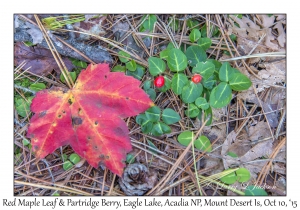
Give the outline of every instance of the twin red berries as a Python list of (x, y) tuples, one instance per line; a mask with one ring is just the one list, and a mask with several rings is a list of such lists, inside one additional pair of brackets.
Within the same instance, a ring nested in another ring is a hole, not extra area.
[[(154, 86), (158, 88), (160, 88), (164, 86), (165, 82), (165, 80), (163, 76), (159, 76), (155, 78), (154, 81)], [(200, 83), (202, 79), (202, 76), (199, 74), (194, 74), (192, 78), (192, 82), (196, 84)]]

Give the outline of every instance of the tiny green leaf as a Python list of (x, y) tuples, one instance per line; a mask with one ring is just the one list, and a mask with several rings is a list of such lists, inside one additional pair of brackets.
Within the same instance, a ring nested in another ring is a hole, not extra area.
[(157, 154), (157, 152), (158, 148), (149, 140), (147, 138), (147, 141), (148, 145), (152, 148), (149, 148), (149, 152), (150, 151), (155, 154)]
[(123, 63), (126, 63), (130, 60), (126, 58), (130, 58), (130, 55), (127, 53), (123, 51), (119, 51), (118, 53), (120, 61)]
[(144, 24), (142, 24), (145, 29), (151, 31), (153, 30), (155, 22), (157, 21), (156, 15), (151, 15), (153, 14), (149, 15), (147, 19), (142, 23)]
[(232, 98), (232, 91), (230, 87), (227, 83), (223, 82), (222, 81), (219, 85), (214, 88), (213, 89), (210, 96), (210, 105), (214, 108), (220, 108), (225, 106), (229, 104)]
[(153, 83), (149, 80), (148, 80), (144, 82), (143, 87), (143, 88), (145, 91), (151, 88), (151, 83)]
[(125, 72), (126, 71), (126, 67), (125, 66), (117, 65), (112, 69), (112, 72)]
[(63, 169), (67, 171), (68, 170), (72, 168), (73, 166), (73, 164), (68, 160), (64, 162), (63, 165)]
[(159, 107), (155, 106), (152, 107), (147, 110), (146, 110), (145, 114), (148, 119), (153, 122), (158, 122), (160, 118), (160, 115), (161, 111)]
[(200, 112), (200, 111), (195, 104), (191, 103), (192, 104), (188, 104), (188, 108), (189, 109), (185, 110), (185, 115), (190, 118), (194, 118), (198, 116)]
[(178, 142), (183, 145), (186, 146), (188, 146), (191, 141), (192, 141), (194, 137), (194, 133), (190, 131), (185, 131), (181, 133), (178, 137)]
[(30, 113), (30, 107), (33, 97), (33, 96), (29, 97), (28, 96), (27, 100), (22, 99), (24, 98), (17, 99), (15, 103), (15, 107), (17, 111), (17, 112), (20, 116), (25, 117)]
[[(75, 81), (77, 76), (76, 73), (77, 72), (69, 72), (70, 75), (74, 83), (74, 81)], [(60, 80), (64, 83), (66, 83), (66, 81), (62, 73), (60, 76)]]
[(164, 134), (169, 133), (171, 132), (171, 128), (167, 125), (161, 122), (159, 122), (155, 124), (152, 129), (151, 132), (154, 136), (159, 136)]
[(232, 89), (238, 91), (247, 90), (252, 84), (251, 80), (245, 75), (241, 73), (235, 73), (229, 81), (229, 84)]
[(207, 56), (205, 52), (201, 47), (197, 46), (191, 46), (187, 48), (186, 52), (186, 56), (189, 62), (189, 65), (193, 67), (194, 67), (200, 62), (204, 62), (207, 58)]
[(61, 158), (63, 162), (67, 161), (68, 157), (66, 154), (62, 154)]
[(43, 83), (34, 83), (36, 84), (31, 84), (29, 88), (34, 91), (38, 91), (42, 90), (46, 88), (46, 85)]
[[(236, 174), (234, 173), (236, 172), (233, 172), (229, 174), (219, 179), (226, 184), (232, 184), (236, 182), (237, 178)], [(232, 169), (228, 169), (223, 172), (230, 170)]]
[(167, 60), (168, 67), (169, 67), (171, 71), (175, 72), (179, 72), (184, 70), (187, 66), (187, 59), (186, 55), (180, 50), (175, 48), (169, 51), (169, 54)]
[(201, 83), (196, 84), (192, 82), (189, 82), (188, 84), (184, 86), (182, 92), (181, 97), (183, 101), (183, 102), (188, 103), (193, 103), (201, 94), (203, 90), (203, 87)]
[(152, 76), (156, 76), (163, 73), (166, 69), (166, 65), (164, 61), (162, 59), (154, 57), (150, 57), (148, 60), (149, 67), (149, 71)]
[(154, 89), (153, 88), (149, 88), (149, 89), (145, 91), (149, 96), (152, 101), (154, 101), (156, 98), (156, 93)]
[(200, 23), (196, 20), (188, 19), (187, 21), (187, 25), (190, 29), (198, 25)]
[(30, 141), (26, 140), (28, 139), (23, 139), (22, 142), (24, 146), (26, 146), (30, 144)]
[(163, 122), (167, 124), (168, 125), (173, 124), (177, 122), (181, 119), (178, 113), (174, 111), (174, 110), (170, 108), (167, 108), (163, 110), (162, 114), (162, 118)]
[(212, 43), (211, 39), (207, 38), (200, 38), (197, 43), (199, 47), (200, 47), (205, 51), (210, 48), (210, 47)]
[(174, 93), (178, 95), (180, 95), (182, 92), (183, 87), (188, 83), (188, 80), (185, 74), (179, 73), (175, 74), (174, 75), (172, 79), (171, 86), (171, 87)]
[(215, 75), (213, 75), (207, 79), (205, 78), (203, 78), (202, 83), (205, 88), (209, 90), (211, 90), (214, 86), (216, 83), (216, 79)]
[(199, 29), (194, 28), (191, 32), (189, 36), (190, 41), (193, 42), (197, 41), (201, 36), (201, 34), (199, 30)]
[(227, 155), (231, 157), (235, 157), (234, 158), (239, 156), (235, 153), (233, 152), (228, 152)]
[(148, 133), (152, 130), (153, 124), (153, 122), (149, 120), (145, 114), (141, 114), (136, 117), (136, 121), (140, 126), (141, 124), (141, 129), (143, 133), (147, 134)]
[(130, 71), (134, 72), (136, 70), (137, 66), (136, 62), (133, 60), (130, 61), (126, 63), (126, 68)]
[(250, 180), (250, 172), (245, 168), (240, 168), (236, 171), (234, 172), (236, 173), (238, 182), (243, 183), (241, 182), (246, 182)]
[(166, 60), (167, 60), (168, 56), (170, 50), (168, 49), (166, 49), (160, 52), (160, 58)]
[(210, 141), (206, 136), (203, 135), (201, 136), (196, 140), (195, 141), (194, 143), (196, 148), (200, 150), (206, 151), (207, 152), (211, 152), (212, 150), (211, 142)]
[(219, 73), (219, 79), (224, 82), (228, 82), (233, 76), (234, 72), (232, 68), (228, 62), (224, 62), (221, 67)]
[(136, 70), (132, 72), (133, 71), (128, 71), (127, 70), (126, 75), (131, 76), (132, 76), (137, 79), (140, 80), (142, 79), (145, 73), (145, 68), (137, 64), (137, 66)]
[(80, 159), (79, 155), (75, 154), (77, 153), (72, 153), (69, 157), (69, 159), (74, 165), (78, 163), (79, 162), (80, 162), (81, 157)]
[(266, 191), (258, 186), (254, 185), (250, 185), (246, 187), (245, 191), (245, 195), (248, 196), (266, 196), (268, 195)]
[(129, 155), (128, 153), (126, 157), (126, 161), (129, 165), (130, 164), (134, 163), (135, 159), (133, 154), (129, 153)]
[(195, 102), (195, 105), (203, 110), (205, 110), (209, 108), (209, 104), (206, 99), (202, 97), (198, 97)]
[(197, 63), (197, 64), (194, 68), (193, 66), (192, 72), (194, 73), (198, 73), (204, 78), (202, 79), (207, 79), (212, 76), (215, 70), (215, 67), (213, 63), (205, 61), (206, 62), (201, 62)]

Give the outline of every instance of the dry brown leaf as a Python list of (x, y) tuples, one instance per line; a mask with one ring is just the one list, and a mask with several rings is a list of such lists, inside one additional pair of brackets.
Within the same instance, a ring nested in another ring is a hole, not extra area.
[(266, 122), (261, 121), (257, 123), (256, 126), (250, 126), (249, 131), (249, 139), (252, 141), (263, 139), (271, 136), (271, 135), (267, 122)]
[(266, 157), (270, 156), (272, 152), (272, 140), (267, 140), (262, 142), (261, 142), (256, 145), (251, 149), (244, 155), (240, 157), (241, 162), (246, 163), (250, 161), (255, 160), (258, 158), (263, 157), (263, 156)]
[[(23, 44), (24, 43), (18, 42), (15, 44), (14, 53), (14, 64), (17, 66), (21, 64), (25, 60), (26, 64), (23, 68), (24, 70), (30, 67), (31, 67), (28, 71), (38, 75), (47, 75), (53, 71), (54, 70), (60, 73), (60, 70), (50, 50), (37, 46), (35, 47), (28, 47)], [(66, 58), (62, 58), (68, 70), (72, 70), (74, 67), (70, 60)]]
[(237, 136), (236, 132), (235, 131), (231, 131), (228, 135), (223, 144), (222, 147), (221, 155), (223, 156), (227, 154), (228, 150), (232, 144), (235, 140)]
[(278, 35), (277, 40), (279, 44), (281, 47), (285, 47), (286, 38), (286, 34), (284, 30), (283, 26), (281, 22), (278, 22), (274, 27), (274, 29), (277, 29), (278, 33)]

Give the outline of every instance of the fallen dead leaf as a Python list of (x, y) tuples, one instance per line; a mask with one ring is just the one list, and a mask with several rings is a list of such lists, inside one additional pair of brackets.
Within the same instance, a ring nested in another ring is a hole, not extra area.
[[(58, 72), (60, 75), (60, 70), (50, 50), (36, 46), (37, 47), (28, 47), (21, 42), (17, 42), (15, 45), (14, 50), (14, 65), (17, 66), (21, 64), (25, 60), (26, 64), (23, 68), (24, 70), (30, 67), (31, 67), (28, 71), (38, 75), (47, 75), (53, 71), (54, 70)], [(74, 67), (70, 60), (66, 58), (62, 58), (66, 66), (69, 71), (73, 69)]]

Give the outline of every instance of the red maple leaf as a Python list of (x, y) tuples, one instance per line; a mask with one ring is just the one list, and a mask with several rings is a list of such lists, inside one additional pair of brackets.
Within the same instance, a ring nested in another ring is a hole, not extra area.
[(31, 111), (35, 113), (31, 119), (27, 135), (31, 140), (33, 150), (37, 159), (41, 159), (63, 145), (70, 145), (77, 154), (86, 159), (89, 164), (96, 168), (100, 165), (104, 165), (113, 172), (120, 176), (123, 174), (124, 162), (126, 155), (132, 148), (128, 134), (129, 132), (125, 122), (122, 118), (134, 116), (144, 111), (154, 105), (145, 92), (139, 88), (140, 82), (132, 77), (120, 72), (110, 72), (108, 64), (98, 64), (96, 65), (89, 65), (86, 70), (82, 70), (73, 88), (68, 90), (60, 88), (54, 88), (38, 92), (32, 102), (31, 107)]

